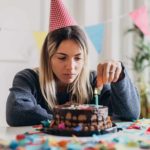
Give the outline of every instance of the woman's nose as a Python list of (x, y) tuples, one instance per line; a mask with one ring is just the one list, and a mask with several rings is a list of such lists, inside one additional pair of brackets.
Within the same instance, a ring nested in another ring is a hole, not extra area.
[(68, 60), (66, 63), (66, 67), (67, 69), (71, 69), (74, 68), (75, 65), (74, 60)]

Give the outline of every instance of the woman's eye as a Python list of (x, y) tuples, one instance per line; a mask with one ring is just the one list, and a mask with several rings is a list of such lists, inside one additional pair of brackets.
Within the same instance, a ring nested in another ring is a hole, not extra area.
[(67, 57), (58, 57), (58, 59), (63, 60), (67, 59), (65, 58)]
[(75, 60), (78, 61), (82, 59), (82, 58), (79, 57), (75, 57)]

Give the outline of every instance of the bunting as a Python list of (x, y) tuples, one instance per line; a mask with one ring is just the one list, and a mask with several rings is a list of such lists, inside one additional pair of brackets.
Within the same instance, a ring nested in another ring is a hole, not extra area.
[(142, 31), (144, 35), (150, 35), (149, 22), (148, 18), (148, 14), (147, 7), (145, 6), (144, 6), (140, 7), (140, 8), (135, 10), (129, 14), (136, 26)]
[(104, 24), (100, 24), (96, 25), (85, 27), (85, 30), (87, 34), (89, 37), (89, 38), (92, 42), (95, 48), (98, 53), (102, 50), (103, 41), (104, 35)]
[[(90, 40), (95, 48), (97, 53), (100, 53), (102, 49), (104, 41), (104, 30), (105, 30), (104, 26), (108, 23), (109, 23), (113, 22), (113, 18), (109, 20), (110, 21), (106, 20), (104, 21), (99, 24), (95, 25), (91, 25), (91, 26), (84, 27), (85, 31), (87, 34)], [(147, 7), (145, 6), (143, 6), (135, 10), (130, 13), (126, 13), (126, 15), (122, 15), (118, 16), (118, 18), (120, 21), (123, 17), (130, 16), (133, 21), (138, 28), (142, 31), (144, 35), (150, 35), (149, 21)], [(12, 24), (10, 27), (10, 22), (5, 22), (5, 25), (2, 20), (1, 23), (0, 30), (1, 36), (4, 31), (11, 32), (17, 32), (15, 33), (21, 32), (23, 33), (27, 31), (25, 28), (21, 28), (16, 25), (12, 26)], [(34, 34), (33, 35), (33, 36), (37, 44), (37, 47), (39, 51), (41, 50), (44, 40), (47, 34), (47, 32), (40, 32), (29, 31)], [(2, 19), (5, 17), (1, 18)]]
[(41, 50), (42, 46), (47, 34), (47, 32), (33, 32), (33, 35), (37, 45), (39, 52)]

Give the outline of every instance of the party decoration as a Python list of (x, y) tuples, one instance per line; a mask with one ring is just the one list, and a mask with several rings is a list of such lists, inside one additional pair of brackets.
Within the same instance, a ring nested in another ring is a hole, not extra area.
[(76, 21), (74, 19), (69, 13), (62, 0), (51, 0), (51, 7), (50, 18), (49, 31), (53, 31), (57, 29), (63, 28), (64, 27), (77, 25)]
[(104, 37), (104, 24), (99, 24), (97, 25), (96, 25), (85, 27), (86, 32), (93, 44), (95, 48), (98, 53), (102, 50), (103, 41)]
[(37, 46), (39, 50), (40, 51), (42, 47), (44, 40), (47, 34), (47, 32), (33, 32), (33, 35), (35, 40), (37, 44)]
[(137, 9), (130, 13), (130, 17), (131, 17), (135, 24), (144, 34), (145, 35), (150, 35), (149, 23), (148, 16), (147, 7), (146, 6), (142, 6), (144, 7), (139, 7), (141, 8)]

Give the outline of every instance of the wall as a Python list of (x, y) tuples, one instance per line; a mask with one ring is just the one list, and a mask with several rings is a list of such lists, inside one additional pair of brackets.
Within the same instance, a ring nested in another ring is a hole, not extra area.
[(22, 0), (12, 0), (14, 1), (6, 0), (1, 0), (0, 3), (0, 29), (1, 27), (0, 34), (0, 87), (0, 126), (2, 126), (6, 125), (5, 116), (5, 105), (6, 101), (9, 91), (9, 89), (11, 86), (14, 75), (20, 70), (30, 67), (34, 67), (38, 65), (38, 52), (36, 44), (33, 38), (32, 31), (40, 30), (41, 25), (40, 16), (41, 7), (40, 5), (41, 1), (39, 0), (33, 0), (29, 2)]

